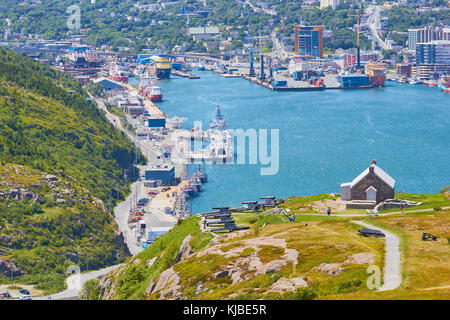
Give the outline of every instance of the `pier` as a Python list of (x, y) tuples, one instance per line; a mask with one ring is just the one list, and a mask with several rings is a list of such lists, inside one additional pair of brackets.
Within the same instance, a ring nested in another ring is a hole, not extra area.
[(200, 76), (194, 75), (181, 70), (176, 70), (172, 69), (171, 74), (172, 74), (176, 76), (183, 77), (191, 79), (200, 79)]
[[(151, 116), (161, 116), (164, 114), (151, 100), (146, 97), (143, 97), (144, 106)], [(130, 93), (133, 93), (134, 95), (138, 95), (138, 89), (135, 85), (128, 83), (122, 83), (122, 85), (128, 89)]]

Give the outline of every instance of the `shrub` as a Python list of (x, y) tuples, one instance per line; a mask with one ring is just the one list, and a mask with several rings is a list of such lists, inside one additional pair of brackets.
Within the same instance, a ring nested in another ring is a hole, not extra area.
[(80, 294), (81, 299), (88, 300), (98, 300), (100, 299), (99, 280), (95, 279), (92, 279), (85, 282), (81, 291)]
[(314, 289), (308, 288), (302, 288), (298, 289), (294, 292), (288, 292), (278, 296), (276, 299), (279, 300), (313, 300), (318, 296), (316, 291)]

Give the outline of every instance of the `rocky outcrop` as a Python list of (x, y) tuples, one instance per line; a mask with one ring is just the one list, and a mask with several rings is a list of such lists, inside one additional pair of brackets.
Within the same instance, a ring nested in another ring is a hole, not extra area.
[(153, 278), (146, 290), (146, 294), (148, 291), (150, 296), (152, 294), (159, 293), (160, 300), (165, 299), (170, 299), (177, 300), (182, 299), (180, 291), (181, 287), (179, 284), (180, 278), (177, 272), (173, 268), (169, 268), (160, 274), (158, 280), (154, 286), (153, 284), (154, 280)]
[(315, 267), (316, 270), (322, 271), (330, 275), (337, 275), (345, 271), (345, 269), (341, 267), (341, 264), (337, 263), (333, 263), (329, 264), (325, 263), (323, 263), (318, 266), (319, 267)]
[(291, 291), (295, 291), (300, 288), (306, 287), (308, 286), (306, 281), (301, 277), (291, 278), (287, 279), (287, 278), (282, 277), (276, 281), (266, 292), (266, 293), (271, 292), (276, 292), (281, 293)]
[(344, 265), (358, 265), (371, 264), (375, 263), (376, 254), (372, 253), (358, 253), (350, 256), (341, 264)]
[(180, 246), (178, 253), (174, 261), (174, 265), (175, 264), (184, 260), (194, 253), (194, 251), (189, 244), (192, 238), (192, 235), (187, 235)]
[(375, 263), (376, 258), (376, 254), (372, 253), (357, 253), (347, 257), (347, 259), (341, 263), (323, 263), (313, 269), (316, 270), (322, 271), (330, 275), (337, 275), (347, 270), (342, 267), (349, 265), (358, 265), (371, 264)]
[(0, 274), (2, 274), (8, 277), (14, 276), (12, 277), (21, 276), (25, 274), (25, 273), (16, 263), (8, 260), (2, 259), (0, 259)]
[(203, 283), (204, 282), (200, 281), (196, 284), (194, 293), (197, 295), (205, 291), (207, 291), (207, 288), (205, 288)]

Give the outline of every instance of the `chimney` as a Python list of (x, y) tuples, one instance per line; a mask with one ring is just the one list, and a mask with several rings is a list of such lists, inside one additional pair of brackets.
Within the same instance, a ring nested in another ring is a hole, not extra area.
[(372, 160), (372, 164), (369, 168), (369, 172), (373, 173), (374, 171), (374, 167), (376, 164), (376, 160), (374, 160), (376, 159)]

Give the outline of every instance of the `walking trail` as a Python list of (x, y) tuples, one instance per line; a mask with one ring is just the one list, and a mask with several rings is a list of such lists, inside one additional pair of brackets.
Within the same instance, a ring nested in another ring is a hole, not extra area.
[(353, 223), (358, 224), (367, 228), (380, 231), (385, 234), (385, 259), (384, 278), (383, 285), (377, 291), (384, 291), (396, 289), (400, 286), (402, 281), (400, 268), (401, 260), (400, 250), (399, 246), (400, 242), (399, 238), (395, 235), (385, 230), (361, 221), (350, 221)]

